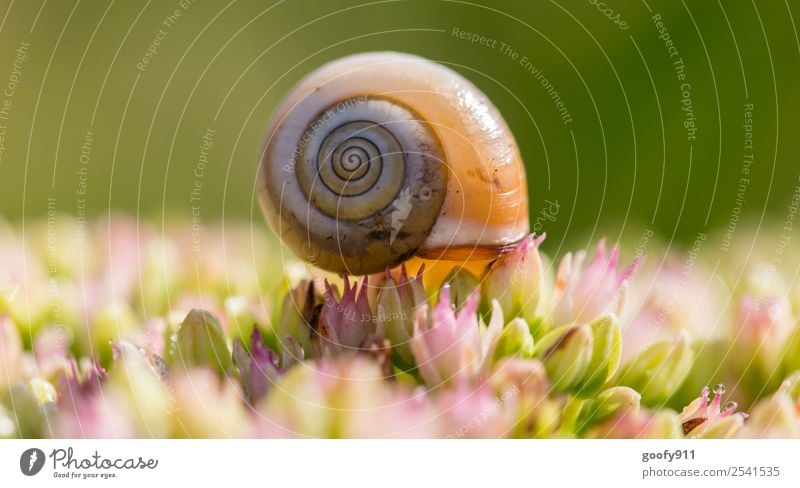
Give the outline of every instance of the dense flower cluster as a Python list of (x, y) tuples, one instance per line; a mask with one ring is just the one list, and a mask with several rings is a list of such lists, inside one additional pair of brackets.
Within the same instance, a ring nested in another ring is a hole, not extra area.
[(692, 253), (684, 260), (678, 251), (638, 253), (627, 267), (620, 264), (621, 249), (601, 241), (591, 256), (584, 252), (568, 253), (555, 262), (539, 250), (543, 239), (533, 236), (479, 270), (456, 263), (436, 280), (415, 260), (383, 274), (356, 279), (326, 274), (291, 259), (273, 239), (248, 226), (195, 230), (171, 226), (168, 234), (118, 216), (87, 225), (62, 216), (25, 227), (25, 235), (0, 222), (0, 437), (594, 437), (800, 437), (800, 294), (790, 281), (798, 262), (783, 254), (781, 269), (751, 255), (724, 269), (711, 268)]

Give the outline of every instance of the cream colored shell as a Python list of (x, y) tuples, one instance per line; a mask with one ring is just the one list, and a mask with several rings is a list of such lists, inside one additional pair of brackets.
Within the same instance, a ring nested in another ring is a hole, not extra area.
[(353, 55), (326, 64), (304, 78), (278, 107), (267, 133), (259, 171), (259, 194), (263, 212), (272, 228), (299, 257), (323, 269), (349, 274), (369, 274), (404, 261), (413, 255), (437, 259), (487, 259), (523, 238), (529, 231), (527, 192), (524, 167), (515, 141), (500, 113), (480, 90), (463, 77), (444, 66), (413, 55), (388, 52)]

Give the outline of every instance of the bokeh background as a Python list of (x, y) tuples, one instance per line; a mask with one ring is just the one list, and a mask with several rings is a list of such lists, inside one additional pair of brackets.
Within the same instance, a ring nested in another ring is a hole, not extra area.
[[(0, 3), (0, 86), (6, 90), (18, 67), (13, 91), (0, 94), (0, 104), (10, 104), (4, 121), (0, 167), (0, 210), (11, 223), (48, 214), (48, 210), (92, 216), (118, 211), (155, 220), (193, 217), (192, 191), (204, 134), (213, 129), (213, 146), (202, 173), (202, 205), (193, 213), (205, 226), (226, 219), (250, 219), (263, 226), (253, 187), (263, 132), (277, 103), (305, 73), (336, 57), (371, 50), (396, 50), (418, 54), (453, 67), (485, 91), (503, 113), (517, 138), (527, 165), (532, 220), (554, 201), (559, 207), (540, 227), (550, 235), (546, 249), (568, 242), (652, 230), (669, 241), (690, 245), (697, 234), (726, 228), (734, 217), (739, 221), (783, 220), (799, 178), (800, 44), (797, 31), (800, 4), (796, 0), (758, 1), (460, 1), (183, 1), (5, 0)], [(696, 126), (696, 138), (688, 140), (681, 84), (672, 61), (682, 57)], [(752, 164), (742, 191), (746, 104), (752, 104)], [(572, 119), (565, 124), (550, 94), (530, 68), (537, 68), (559, 94)], [(653, 17), (659, 15), (679, 55), (671, 58)], [(473, 43), (454, 34), (454, 29), (487, 37), (486, 43)], [(160, 40), (145, 66), (141, 65), (155, 39)], [(17, 59), (19, 46), (26, 46), (24, 62)], [(503, 47), (518, 53), (515, 61)]]

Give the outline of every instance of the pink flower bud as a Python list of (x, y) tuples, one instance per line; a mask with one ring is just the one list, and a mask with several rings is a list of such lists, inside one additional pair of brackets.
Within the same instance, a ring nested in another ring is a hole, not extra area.
[(512, 319), (518, 317), (525, 319), (529, 324), (537, 322), (537, 308), (539, 304), (544, 272), (541, 257), (538, 249), (545, 236), (536, 237), (529, 235), (520, 242), (513, 250), (501, 256), (490, 264), (482, 281), (481, 292), (485, 303), (490, 303), (493, 299), (498, 301), (507, 319)]
[(787, 298), (774, 296), (759, 300), (751, 295), (746, 295), (742, 299), (736, 321), (738, 327), (734, 331), (733, 338), (736, 354), (734, 360), (742, 375), (747, 377), (754, 384), (746, 384), (756, 395), (760, 392), (764, 383), (768, 383), (770, 390), (777, 387), (780, 379), (776, 373), (784, 356), (784, 350), (797, 322)]
[[(719, 384), (713, 390), (713, 399), (709, 400), (709, 387), (704, 387), (700, 396), (684, 408), (680, 415), (681, 422), (684, 435), (691, 437), (733, 437), (742, 426), (747, 414), (736, 412), (737, 406), (736, 402), (730, 401), (722, 408), (721, 399), (725, 392), (725, 385)], [(729, 417), (736, 417), (731, 420), (725, 420)]]
[(365, 342), (375, 331), (375, 326), (367, 295), (368, 277), (364, 278), (360, 288), (350, 284), (349, 278), (345, 276), (343, 296), (339, 300), (337, 294), (326, 280), (325, 287), (324, 301), (319, 319), (319, 347), (322, 355), (347, 352), (354, 353), (363, 346)]
[(474, 387), (464, 383), (460, 383), (452, 388), (441, 392), (437, 397), (436, 404), (441, 414), (445, 438), (497, 438), (508, 437), (512, 435), (519, 410), (518, 405), (520, 391), (516, 386), (512, 386), (498, 395), (486, 384)]
[(628, 409), (590, 429), (585, 436), (590, 438), (643, 439), (657, 439), (678, 438), (682, 436), (680, 420), (677, 414), (670, 410), (653, 411), (645, 409)]
[(477, 376), (482, 366), (482, 344), (477, 316), (478, 294), (473, 294), (459, 312), (454, 309), (451, 301), (449, 288), (445, 287), (441, 290), (438, 304), (434, 308), (431, 314), (419, 313), (415, 319), (413, 337), (411, 341), (411, 349), (420, 372), (426, 384), (430, 387), (460, 379), (472, 380)]
[(600, 239), (593, 260), (585, 266), (586, 252), (580, 251), (573, 255), (569, 252), (562, 260), (559, 267), (555, 291), (555, 304), (554, 315), (555, 325), (561, 325), (574, 321), (586, 323), (605, 313), (620, 314), (628, 282), (638, 266), (638, 261), (634, 261), (628, 268), (621, 272), (617, 269), (619, 256), (618, 246), (614, 246), (606, 256), (605, 239)]

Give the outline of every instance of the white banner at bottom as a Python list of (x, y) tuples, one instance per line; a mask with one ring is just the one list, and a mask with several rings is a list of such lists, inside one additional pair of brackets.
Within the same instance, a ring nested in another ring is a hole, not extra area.
[(723, 440), (719, 441), (597, 440), (536, 440), (528, 441), (412, 440), (404, 441), (372, 440), (4, 440), (0, 442), (0, 478), (3, 487), (76, 486), (141, 487), (147, 483), (185, 488), (187, 481), (204, 487), (259, 486), (343, 486), (351, 487), (482, 486), (542, 486), (549, 483), (571, 486), (578, 483), (589, 483), (593, 486), (674, 486), (677, 482), (682, 486), (800, 486), (800, 440)]

